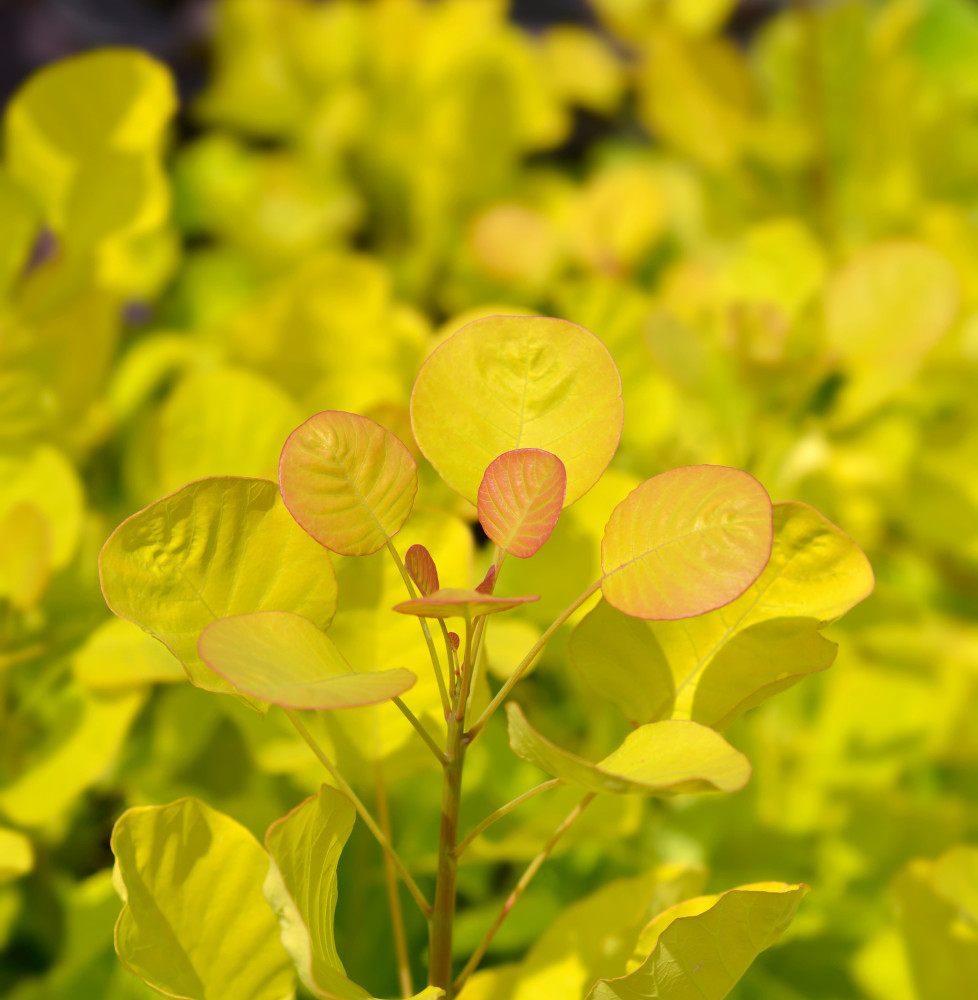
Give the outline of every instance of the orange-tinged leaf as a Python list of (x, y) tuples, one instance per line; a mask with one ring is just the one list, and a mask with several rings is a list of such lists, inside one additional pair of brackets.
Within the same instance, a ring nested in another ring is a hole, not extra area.
[(365, 673), (354, 672), (327, 635), (301, 615), (285, 612), (267, 611), (218, 619), (203, 630), (198, 645), (200, 655), (207, 665), (240, 692), (261, 701), (292, 709), (324, 709), (347, 708), (382, 703), (402, 694), (414, 685), (416, 677), (411, 671), (401, 668)]
[(527, 558), (535, 554), (550, 537), (562, 509), (566, 488), (566, 472), (562, 461), (555, 455), (539, 449), (519, 449), (502, 454), (488, 466), (481, 482), (478, 495), (478, 516), (486, 535), (506, 552), (519, 558)]
[(415, 544), (410, 546), (405, 555), (405, 565), (413, 581), (421, 593), (426, 596), (439, 589), (439, 580), (436, 566), (430, 553), (424, 545)]
[(428, 618), (441, 618), (460, 617), (470, 619), (485, 615), (510, 610), (522, 604), (538, 601), (539, 596), (526, 596), (504, 597), (483, 593), (476, 589), (454, 588), (443, 588), (425, 597), (403, 602), (394, 606), (395, 611), (405, 614)]
[(402, 526), (412, 508), (418, 485), (416, 462), (404, 444), (388, 430), (369, 418), (340, 411), (324, 411), (310, 418), (290, 435), (282, 452), (279, 469), (282, 497), (296, 521), (323, 546), (342, 555), (367, 555), (380, 549)]
[(494, 590), (497, 573), (496, 565), (491, 565), (487, 571), (485, 576), (481, 583), (475, 588), (479, 593), (484, 594), (491, 595)]
[(724, 606), (743, 594), (762, 572), (770, 557), (773, 529), (771, 500), (761, 484), (746, 472), (719, 466), (703, 465), (674, 469), (645, 481), (617, 506), (609, 519), (602, 543), (602, 591), (609, 604), (628, 615), (651, 620), (670, 620), (693, 617)]
[(416, 380), (411, 399), (411, 422), (418, 446), (452, 489), (475, 503), (484, 471), (496, 457), (514, 449), (539, 448), (555, 453), (566, 466), (567, 482), (565, 507), (580, 498), (599, 478), (616, 451), (623, 420), (620, 377), (608, 350), (597, 337), (576, 324), (553, 318), (496, 316), (479, 319), (458, 330), (429, 356)]

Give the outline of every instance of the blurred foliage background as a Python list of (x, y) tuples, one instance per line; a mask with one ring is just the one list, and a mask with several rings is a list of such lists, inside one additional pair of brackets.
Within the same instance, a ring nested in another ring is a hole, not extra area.
[[(495, 939), (490, 958), (515, 961), (564, 906), (612, 878), (671, 862), (702, 869), (710, 892), (762, 878), (814, 886), (785, 941), (761, 957), (734, 995), (740, 1000), (964, 1000), (978, 991), (978, 869), (962, 846), (978, 840), (978, 7), (966, 0), (837, 0), (783, 4), (718, 0), (623, 0), (515, 5), (489, 0), (233, 0), (158, 4), (6, 4), (2, 85), (7, 90), (0, 186), (0, 996), (115, 1000), (156, 995), (117, 965), (111, 938), (120, 903), (111, 888), (108, 831), (124, 807), (197, 794), (259, 835), (322, 780), (304, 744), (272, 713), (264, 723), (235, 700), (194, 689), (166, 649), (105, 609), (97, 580), (97, 549), (123, 517), (191, 479), (221, 473), (273, 478), (286, 433), (318, 409), (346, 409), (374, 416), (412, 445), (406, 407), (415, 372), (431, 348), (471, 317), (535, 311), (580, 322), (605, 340), (623, 374), (626, 430), (611, 471), (564, 519), (537, 561), (507, 568), (507, 589), (544, 596), (489, 637), (489, 674), (495, 686), (561, 608), (594, 579), (606, 513), (641, 479), (680, 464), (723, 463), (754, 472), (775, 498), (810, 501), (866, 549), (877, 575), (876, 593), (830, 632), (841, 648), (836, 663), (738, 720), (727, 735), (755, 764), (748, 790), (726, 799), (604, 804), (587, 814)], [(386, 716), (375, 725), (352, 713), (331, 724), (331, 746), (365, 797), (385, 781), (400, 850), (421, 873), (433, 873), (440, 785), (433, 767)], [(358, 826), (342, 862), (338, 947), (351, 976), (381, 995), (397, 992), (379, 852)], [(511, 880), (568, 808), (559, 794), (500, 824), (461, 873), (460, 955), (474, 947)], [(621, 737), (619, 716), (590, 692), (569, 661), (565, 627), (519, 694), (566, 744), (593, 758)], [(445, 583), (475, 584), (488, 562), (467, 507), (425, 467), (413, 537), (433, 550)], [(343, 628), (367, 663), (388, 660), (402, 638), (379, 623), (401, 592), (378, 562), (337, 559)], [(466, 770), (466, 814), (471, 822), (535, 782), (495, 726)], [(67, 51), (126, 43), (173, 62), (176, 78), (148, 55), (113, 51), (53, 63)], [(426, 933), (412, 912), (408, 926), (420, 973)]]

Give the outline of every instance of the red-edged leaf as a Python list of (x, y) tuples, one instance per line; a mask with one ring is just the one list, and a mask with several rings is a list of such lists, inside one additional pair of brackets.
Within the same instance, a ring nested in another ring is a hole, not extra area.
[(509, 610), (522, 604), (538, 601), (540, 596), (500, 597), (482, 593), (475, 589), (444, 588), (428, 596), (400, 603), (394, 606), (394, 610), (400, 613), (429, 618), (438, 618), (461, 617), (470, 619), (485, 615)]
[(414, 544), (407, 551), (405, 557), (405, 565), (412, 579), (422, 595), (428, 595), (439, 589), (439, 580), (436, 566), (432, 557), (426, 547), (420, 544)]
[(476, 588), (479, 593), (486, 594), (493, 594), (497, 572), (496, 566), (492, 564), (489, 568), (484, 579)]
[(453, 648), (456, 653), (460, 646), (460, 638), (458, 634), (454, 632), (450, 631), (448, 634), (450, 640)]
[(486, 535), (506, 552), (519, 558), (527, 558), (535, 554), (549, 538), (555, 526), (564, 502), (566, 489), (566, 472), (562, 461), (555, 455), (543, 450), (530, 448), (509, 451), (495, 459), (487, 468), (480, 485), (478, 495), (478, 516)]

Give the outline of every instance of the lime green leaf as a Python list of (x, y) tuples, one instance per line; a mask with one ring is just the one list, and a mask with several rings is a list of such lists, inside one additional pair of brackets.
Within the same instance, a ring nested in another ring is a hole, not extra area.
[(367, 555), (380, 549), (400, 529), (412, 508), (418, 485), (416, 461), (398, 438), (371, 419), (340, 411), (323, 411), (305, 422), (290, 435), (281, 454), (280, 481), (285, 502), (298, 523), (316, 540), (333, 551), (346, 555)]
[(0, 600), (7, 599), (14, 608), (25, 611), (36, 606), (49, 580), (51, 569), (51, 527), (45, 516), (33, 503), (21, 502), (10, 507), (0, 515)]
[(600, 980), (588, 995), (588, 1000), (706, 1000), (722, 1000), (742, 977), (758, 954), (776, 942), (791, 922), (808, 886), (777, 883), (760, 883), (728, 891), (717, 896), (700, 897), (680, 903), (661, 914), (643, 931), (638, 948), (648, 956), (635, 968), (620, 978)]
[(415, 544), (410, 546), (405, 555), (405, 565), (413, 581), (422, 595), (427, 596), (439, 589), (439, 580), (436, 566), (430, 553), (424, 545)]
[(54, 225), (82, 244), (120, 233), (143, 231), (161, 223), (168, 206), (167, 190), (159, 159), (167, 124), (176, 109), (176, 92), (166, 67), (139, 51), (108, 48), (63, 60), (35, 74), (10, 102), (5, 121), (5, 143), (10, 173), (36, 195)]
[(116, 823), (111, 840), (115, 859), (114, 882), (125, 904), (116, 926), (115, 940), (118, 957), (129, 970), (165, 994), (192, 1000), (286, 1000), (293, 995), (294, 974), (290, 960), (279, 942), (275, 917), (262, 897), (262, 884), (268, 869), (268, 856), (250, 833), (238, 823), (196, 799), (190, 797), (167, 805), (128, 809)]
[(523, 604), (540, 600), (535, 596), (502, 597), (482, 592), (476, 589), (452, 588), (443, 588), (425, 597), (407, 601), (394, 605), (394, 610), (403, 614), (429, 618), (441, 618), (460, 617), (468, 619), (509, 610)]
[(628, 735), (622, 745), (602, 761), (593, 764), (555, 746), (530, 726), (518, 705), (512, 702), (506, 705), (510, 746), (517, 755), (569, 784), (597, 793), (668, 795), (707, 791), (737, 791), (745, 785), (750, 775), (750, 766), (746, 758), (713, 730), (692, 721), (667, 720), (642, 726)]
[(0, 812), (14, 822), (25, 827), (41, 826), (61, 816), (83, 792), (109, 771), (139, 711), (146, 702), (146, 690), (136, 689), (109, 694), (97, 694), (75, 690), (64, 700), (73, 711), (67, 716), (72, 720), (57, 735), (52, 746), (14, 781), (0, 789)]
[(103, 592), (111, 611), (134, 622), (165, 643), (182, 662), (193, 683), (208, 690), (227, 692), (232, 688), (208, 668), (198, 656), (197, 643), (201, 630), (217, 618), (263, 610), (283, 610), (305, 615), (321, 628), (328, 626), (336, 609), (337, 589), (330, 557), (294, 523), (272, 482), (220, 476), (191, 483), (130, 517), (113, 532), (100, 553), (99, 566)]
[(594, 690), (610, 699), (636, 724), (664, 717), (690, 718), (714, 727), (728, 724), (737, 715), (809, 674), (829, 666), (835, 646), (815, 634), (815, 629), (837, 618), (873, 591), (873, 574), (865, 555), (852, 540), (808, 505), (791, 502), (773, 505), (774, 537), (770, 562), (757, 580), (737, 601), (704, 615), (677, 621), (636, 621), (602, 602), (576, 627), (569, 646), (573, 663)]
[(11, 179), (6, 173), (0, 170), (0, 294), (5, 294), (9, 286), (25, 267), (30, 256), (31, 246), (38, 228), (37, 211), (24, 188)]
[(297, 968), (301, 980), (316, 996), (330, 996), (353, 1000), (367, 997), (367, 992), (348, 979), (336, 950), (333, 924), (338, 892), (336, 871), (340, 856), (352, 830), (355, 818), (355, 808), (342, 793), (324, 784), (318, 794), (307, 799), (286, 816), (270, 826), (264, 839), (271, 861), (264, 887), (265, 897), (278, 919), (282, 943)]
[(761, 574), (770, 557), (772, 538), (772, 504), (763, 486), (747, 473), (718, 466), (703, 465), (675, 469), (647, 480), (617, 506), (610, 517), (602, 543), (602, 593), (613, 607), (637, 618), (671, 620), (696, 616), (730, 603), (742, 594)]
[(404, 693), (416, 682), (416, 675), (402, 668), (368, 673), (354, 672), (327, 635), (307, 618), (285, 611), (261, 611), (215, 620), (202, 631), (198, 644), (199, 654), (204, 662), (238, 691), (260, 701), (292, 709), (328, 709), (356, 707), (384, 702)]
[(671, 717), (674, 704), (675, 687), (670, 664), (647, 622), (627, 616), (611, 607), (606, 601), (601, 601), (579, 624), (572, 632), (568, 647), (572, 663), (593, 690), (613, 703), (631, 720), (645, 723)]
[(934, 861), (919, 859), (911, 862), (898, 874), (894, 884), (900, 925), (913, 980), (919, 1000), (946, 1000), (970, 995), (978, 978), (978, 921), (973, 907), (978, 897), (978, 848), (957, 846)]
[(132, 622), (119, 618), (112, 618), (99, 626), (91, 633), (72, 659), (72, 667), (76, 679), (88, 688), (97, 690), (124, 687), (140, 684), (177, 682), (186, 680), (186, 674), (177, 658), (163, 645)]
[(521, 449), (505, 453), (490, 463), (480, 484), (477, 503), (479, 520), (488, 537), (506, 552), (519, 558), (527, 558), (535, 554), (550, 537), (560, 515), (566, 489), (566, 472), (562, 461), (551, 453), (537, 449)]
[(0, 884), (10, 881), (30, 872), (34, 866), (34, 852), (30, 839), (18, 831), (0, 826)]
[(870, 411), (913, 378), (927, 354), (949, 330), (957, 315), (959, 299), (958, 276), (949, 261), (934, 250), (922, 244), (900, 242), (873, 246), (853, 258), (831, 281), (825, 296), (825, 331), (831, 359), (842, 365), (847, 380), (837, 404), (843, 417), (855, 419)]
[(725, 643), (704, 669), (695, 690), (691, 718), (716, 729), (723, 729), (739, 715), (798, 682), (804, 676), (827, 669), (835, 659), (837, 646), (819, 634), (820, 622), (810, 618), (780, 618), (749, 625)]
[(620, 378), (609, 352), (597, 338), (578, 325), (552, 318), (498, 316), (475, 321), (462, 328), (431, 354), (419, 373), (411, 398), (412, 427), (419, 447), (451, 488), (475, 504), (484, 471), (496, 457), (514, 449), (536, 448), (552, 452), (565, 464), (567, 479), (565, 506), (574, 502), (596, 482), (616, 450), (623, 419)]

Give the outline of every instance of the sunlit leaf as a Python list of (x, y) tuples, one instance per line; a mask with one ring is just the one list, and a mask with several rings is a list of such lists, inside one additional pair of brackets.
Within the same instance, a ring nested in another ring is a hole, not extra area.
[(597, 338), (579, 326), (559, 319), (503, 316), (474, 321), (454, 334), (427, 359), (418, 376), (411, 398), (412, 425), (419, 447), (450, 487), (474, 503), (486, 468), (499, 456), (514, 449), (535, 448), (552, 452), (564, 463), (568, 480), (564, 504), (572, 504), (596, 482), (617, 448), (623, 417), (620, 378), (608, 351)]
[(96, 627), (72, 658), (72, 667), (75, 677), (89, 689), (110, 689), (148, 683), (170, 683), (186, 680), (186, 674), (177, 658), (162, 644), (133, 623), (122, 618), (113, 618)]
[(292, 965), (278, 938), (275, 916), (262, 897), (262, 884), (268, 869), (268, 856), (252, 835), (235, 821), (192, 797), (163, 806), (139, 807), (125, 812), (113, 829), (112, 848), (115, 858), (114, 883), (125, 904), (115, 929), (117, 955), (130, 971), (168, 995), (198, 1000), (285, 1000), (292, 995), (294, 976)]
[(959, 282), (953, 267), (944, 257), (926, 245), (904, 242), (876, 245), (857, 255), (830, 280), (825, 299), (825, 332), (831, 359), (841, 366), (847, 380), (837, 405), (845, 418), (861, 417), (911, 380), (926, 356), (950, 328), (958, 312)]
[(321, 544), (342, 555), (365, 555), (379, 550), (400, 529), (412, 508), (417, 488), (417, 464), (406, 447), (395, 436), (371, 419), (339, 411), (324, 411), (309, 419), (291, 434), (283, 449), (280, 464), (280, 482), (286, 505), (299, 524)]
[(536, 553), (551, 535), (562, 509), (566, 487), (566, 475), (562, 460), (547, 452), (536, 449), (521, 449), (505, 453), (489, 464), (480, 485), (478, 495), (479, 520), (487, 536), (506, 552), (519, 558), (528, 558)]
[(452, 588), (443, 588), (425, 597), (402, 602), (394, 606), (394, 610), (403, 614), (429, 618), (442, 618), (459, 617), (471, 619), (481, 616), (510, 610), (520, 605), (538, 600), (536, 596), (505, 597), (484, 593), (476, 589)]
[(31, 871), (34, 866), (34, 852), (30, 839), (25, 835), (15, 830), (0, 825), (0, 884), (17, 878)]
[(763, 571), (771, 553), (772, 513), (770, 497), (758, 481), (746, 473), (718, 466), (693, 466), (665, 472), (643, 483), (613, 510), (602, 543), (602, 592), (609, 604), (634, 617), (661, 620), (693, 617), (726, 605), (744, 593)]
[(422, 595), (427, 596), (439, 589), (439, 580), (436, 566), (430, 553), (424, 545), (416, 544), (409, 547), (404, 558), (405, 565), (413, 581)]
[(67, 714), (65, 723), (42, 755), (10, 783), (0, 789), (0, 813), (21, 826), (40, 826), (60, 817), (82, 793), (110, 770), (146, 697), (144, 688), (108, 694), (100, 694), (74, 691), (66, 701), (73, 710)]
[(293, 522), (273, 482), (219, 476), (190, 484), (133, 515), (115, 530), (103, 547), (99, 560), (102, 589), (111, 611), (134, 622), (165, 643), (182, 662), (193, 683), (210, 690), (227, 692), (232, 689), (200, 660), (196, 647), (200, 632), (215, 619), (262, 610), (282, 610), (304, 615), (321, 628), (328, 626), (336, 607), (336, 582), (329, 555)]
[(8, 599), (13, 607), (24, 611), (36, 606), (49, 579), (51, 568), (51, 526), (43, 514), (33, 503), (21, 502), (10, 507), (0, 515), (0, 599)]
[(698, 897), (678, 904), (656, 917), (641, 935), (638, 948), (643, 957), (638, 965), (621, 978), (600, 980), (588, 995), (588, 1000), (655, 1000), (667, 997), (671, 1000), (722, 1000), (741, 978), (759, 953), (774, 944), (790, 924), (809, 886), (770, 882), (741, 887), (715, 896)]
[(198, 648), (202, 661), (240, 692), (264, 702), (292, 709), (327, 709), (356, 707), (387, 701), (407, 691), (416, 681), (415, 674), (400, 668), (368, 673), (354, 672), (327, 635), (307, 618), (285, 611), (261, 611), (215, 620), (201, 632)]
[(770, 562), (757, 580), (737, 601), (704, 615), (679, 621), (637, 621), (602, 603), (585, 617), (574, 632), (569, 647), (573, 662), (593, 689), (609, 698), (636, 724), (670, 716), (693, 719), (715, 727), (728, 724), (735, 716), (807, 675), (830, 665), (835, 645), (817, 636), (815, 629), (839, 617), (873, 591), (873, 574), (865, 555), (852, 540), (808, 505), (791, 502), (774, 504), (774, 538)]
[(38, 222), (37, 210), (24, 188), (9, 177), (4, 171), (0, 170), (0, 294), (5, 293), (8, 287), (26, 266), (37, 230)]
[(694, 722), (670, 720), (645, 725), (630, 733), (620, 747), (595, 765), (556, 746), (531, 727), (517, 704), (510, 702), (507, 706), (510, 746), (516, 754), (569, 784), (594, 792), (658, 795), (669, 795), (708, 791), (737, 791), (745, 785), (750, 775), (750, 766), (746, 758), (713, 730)]

